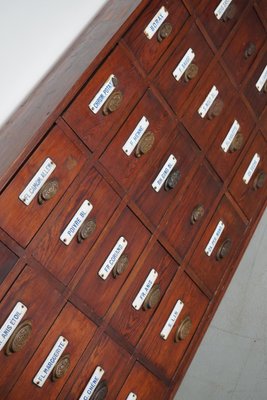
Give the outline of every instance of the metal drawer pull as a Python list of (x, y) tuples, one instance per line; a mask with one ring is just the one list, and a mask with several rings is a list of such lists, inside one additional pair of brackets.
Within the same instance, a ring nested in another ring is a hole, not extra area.
[(105, 103), (104, 102), (103, 109), (103, 115), (107, 116), (115, 111), (119, 108), (121, 104), (123, 99), (123, 95), (121, 91), (114, 91)]
[(161, 296), (161, 292), (160, 287), (159, 285), (154, 285), (146, 297), (142, 306), (143, 310), (148, 310), (153, 308), (157, 305), (159, 301)]
[(253, 42), (249, 42), (251, 43), (248, 43), (247, 47), (246, 47), (244, 55), (245, 59), (247, 59), (253, 55), (256, 51), (256, 46)]
[(126, 269), (128, 267), (129, 261), (127, 254), (122, 254), (119, 258), (114, 267), (112, 271), (113, 277), (115, 278), (123, 273)]
[(21, 323), (20, 323), (11, 336), (6, 345), (5, 352), (6, 355), (8, 356), (14, 353), (21, 351), (26, 344), (30, 338), (32, 331), (32, 324), (30, 320), (26, 320)]
[(78, 243), (83, 243), (81, 242), (85, 240), (95, 231), (96, 227), (96, 220), (95, 218), (91, 218), (93, 219), (86, 220), (82, 225), (78, 231), (77, 233), (77, 237)]
[(267, 93), (267, 81), (266, 81), (263, 87), (263, 92), (266, 93)]
[(181, 174), (179, 170), (173, 170), (168, 177), (165, 182), (164, 187), (165, 191), (167, 191), (171, 190), (176, 187), (181, 177)]
[(63, 378), (70, 366), (70, 354), (66, 354), (66, 355), (61, 356), (52, 371), (51, 378), (52, 381), (54, 382), (58, 380), (59, 379)]
[(107, 381), (103, 380), (105, 381), (100, 381), (100, 382), (97, 386), (93, 393), (93, 394), (90, 399), (93, 400), (104, 400), (106, 397), (108, 393), (108, 388)]
[(170, 23), (166, 22), (160, 28), (157, 36), (158, 42), (162, 42), (165, 39), (171, 34), (172, 30), (172, 25)]
[(221, 113), (224, 107), (224, 104), (222, 100), (218, 99), (216, 99), (210, 108), (208, 112), (208, 119), (211, 120), (216, 117), (218, 117)]
[(51, 199), (55, 196), (57, 192), (59, 187), (59, 183), (57, 179), (51, 179), (53, 180), (48, 180), (43, 186), (39, 192), (38, 195), (38, 202), (41, 206), (45, 201), (47, 201)]
[(198, 73), (199, 69), (197, 65), (192, 63), (187, 67), (187, 68), (184, 74), (184, 78), (185, 82), (188, 82), (196, 77)]
[(229, 148), (229, 152), (232, 153), (233, 153), (240, 150), (243, 146), (244, 140), (244, 138), (241, 132), (238, 132), (234, 138)]
[(139, 158), (143, 155), (149, 152), (153, 146), (155, 139), (154, 133), (150, 131), (146, 131), (138, 143), (136, 147), (135, 154), (136, 157)]
[(254, 190), (257, 190), (263, 187), (265, 183), (266, 179), (266, 175), (265, 171), (261, 170), (257, 175), (254, 181), (253, 186)]
[(232, 242), (231, 239), (227, 238), (222, 244), (217, 252), (216, 256), (216, 260), (218, 261), (223, 259), (228, 255), (230, 251), (232, 246)]
[(229, 5), (224, 13), (222, 17), (222, 21), (225, 22), (226, 22), (233, 19), (235, 17), (237, 10), (237, 8), (235, 4), (233, 3)]
[(192, 322), (190, 317), (188, 315), (181, 323), (177, 330), (175, 335), (175, 339), (174, 339), (176, 343), (185, 339), (189, 335), (192, 328)]
[(205, 212), (204, 206), (200, 204), (201, 205), (197, 205), (192, 212), (190, 221), (192, 225), (193, 225), (202, 218)]

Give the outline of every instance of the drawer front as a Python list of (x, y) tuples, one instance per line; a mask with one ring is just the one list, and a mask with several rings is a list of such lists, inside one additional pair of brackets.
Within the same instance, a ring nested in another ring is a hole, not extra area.
[(101, 158), (101, 162), (119, 183), (127, 190), (129, 189), (135, 179), (137, 173), (145, 171), (148, 163), (153, 162), (155, 156), (160, 150), (159, 144), (162, 138), (171, 138), (176, 123), (169, 113), (163, 109), (161, 105), (153, 95), (149, 89), (129, 117)]
[(119, 305), (110, 323), (111, 326), (116, 330), (128, 341), (135, 346), (145, 329), (145, 328), (155, 312), (165, 292), (177, 270), (177, 265), (157, 242), (147, 257), (145, 261), (140, 260), (135, 267), (134, 274), (128, 279), (127, 292), (121, 300)]
[[(73, 399), (86, 400), (90, 398), (90, 400), (107, 399), (117, 399), (117, 395), (130, 370), (130, 355), (123, 349), (110, 339), (107, 335), (103, 334), (94, 350), (84, 364), (80, 367), (80, 371), (72, 379), (73, 386), (67, 395), (59, 398), (62, 400), (68, 400)], [(101, 367), (100, 375), (98, 372)], [(90, 380), (93, 384), (90, 385)]]
[[(31, 244), (31, 250), (34, 257), (64, 284), (68, 283), (78, 268), (83, 259), (94, 243), (115, 210), (119, 202), (119, 198), (111, 188), (105, 181), (100, 174), (99, 175), (94, 168), (89, 170), (87, 175), (80, 183), (78, 187), (76, 185), (70, 192), (70, 196), (62, 201), (60, 211), (55, 210)], [(93, 208), (87, 217), (83, 221), (80, 217), (80, 211), (89, 200)], [(71, 238), (71, 242), (67, 245), (63, 242), (63, 235), (68, 239)]]
[(8, 397), (9, 400), (14, 399), (36, 398), (41, 399), (56, 398), (69, 377), (94, 334), (97, 327), (72, 305), (67, 304), (60, 314), (36, 352)]
[[(0, 203), (1, 209), (6, 211), (1, 214), (0, 223), (1, 227), (20, 244), (24, 247), (27, 245), (59, 200), (70, 184), (75, 178), (85, 162), (85, 157), (77, 147), (64, 134), (57, 126), (49, 134), (22, 168), (1, 196)], [(28, 206), (23, 202), (24, 198), (26, 202), (31, 201)], [(54, 164), (50, 165), (49, 158)]]
[(80, 298), (92, 309), (99, 315), (103, 316), (113, 302), (131, 271), (144, 248), (150, 238), (150, 234), (137, 218), (126, 208), (112, 227), (108, 227), (105, 233), (101, 236), (93, 250), (84, 261), (81, 270), (79, 281), (73, 293)]
[(238, 83), (242, 82), (249, 69), (267, 38), (266, 33), (262, 24), (255, 11), (252, 8), (246, 15), (226, 50), (224, 53), (223, 58), (228, 67), (232, 73), (235, 79)]
[[(118, 395), (117, 400), (139, 400), (137, 399), (145, 400), (149, 400), (154, 399), (161, 400), (165, 399), (167, 389), (165, 385), (143, 366), (137, 362), (134, 366), (122, 388)], [(137, 395), (135, 398), (133, 395)], [(128, 398), (131, 394), (132, 396)]]
[(245, 87), (244, 92), (249, 102), (258, 118), (262, 112), (267, 104), (267, 51), (264, 56), (260, 61), (258, 65), (251, 75)]
[[(227, 37), (233, 28), (240, 19), (245, 8), (247, 4), (247, 0), (232, 0), (229, 6), (224, 10), (224, 8), (220, 8), (218, 7), (224, 3), (220, 0), (213, 0), (207, 1), (207, 5), (201, 16), (201, 20), (206, 30), (216, 47), (220, 47)], [(215, 10), (218, 16), (218, 18), (215, 14)], [(223, 11), (225, 12), (222, 14)]]
[(198, 87), (193, 100), (189, 106), (183, 120), (186, 127), (201, 148), (205, 150), (210, 146), (214, 139), (214, 131), (219, 131), (225, 123), (225, 115), (229, 109), (235, 93), (234, 89), (221, 67), (216, 63), (204, 81)]
[(223, 180), (229, 179), (228, 178), (245, 145), (254, 126), (253, 118), (242, 101), (239, 98), (229, 109), (225, 117), (223, 128), (216, 132), (214, 141), (208, 152), (208, 158)]
[(18, 258), (15, 254), (10, 251), (1, 241), (0, 244), (0, 285), (4, 280), (5, 278), (17, 262)]
[(194, 274), (201, 280), (211, 293), (215, 293), (216, 290), (225, 272), (230, 269), (231, 265), (235, 260), (235, 256), (244, 235), (246, 229), (246, 225), (228, 199), (224, 197), (208, 226), (191, 259), (187, 268), (187, 270), (193, 271)]
[[(174, 0), (166, 0), (162, 1), (152, 2), (137, 19), (131, 29), (129, 30), (124, 39), (126, 43), (132, 51), (146, 72), (149, 72), (169, 45), (186, 21), (189, 15), (182, 2), (178, 2)], [(149, 37), (145, 36), (147, 32)], [(153, 36), (149, 38), (151, 33)]]
[[(180, 270), (176, 275), (164, 297), (156, 313), (152, 319), (141, 340), (138, 345), (138, 349), (142, 352), (145, 357), (153, 362), (164, 374), (169, 380), (173, 376), (196, 330), (208, 304), (208, 300), (192, 281), (188, 277), (185, 273)], [(164, 340), (160, 334), (164, 335), (167, 330), (163, 330), (171, 317), (171, 328)], [(183, 308), (176, 306), (179, 300), (183, 303)]]
[[(91, 150), (95, 150), (104, 138), (115, 134), (120, 122), (122, 118), (126, 118), (131, 108), (138, 100), (141, 96), (144, 90), (144, 86), (140, 76), (131, 62), (126, 56), (121, 48), (117, 47), (95, 74), (63, 115), (65, 120)], [(108, 78), (114, 75), (113, 80)]]
[(237, 171), (231, 183), (229, 190), (249, 219), (255, 218), (266, 201), (267, 187), (267, 181), (266, 177), (267, 171), (267, 144), (261, 133), (259, 132), (256, 137), (247, 153)]
[(264, 113), (263, 113), (261, 118), (260, 121), (260, 127), (262, 132), (264, 136), (266, 141), (267, 141), (267, 108), (266, 108)]
[(212, 52), (207, 43), (194, 23), (180, 44), (174, 43), (175, 50), (158, 74), (156, 78), (156, 84), (159, 89), (177, 115), (181, 115), (184, 102), (191, 93), (201, 78), (212, 58)]
[[(159, 146), (159, 150), (152, 163), (137, 177), (131, 190), (132, 196), (137, 205), (145, 214), (154, 225), (158, 224), (174, 198), (179, 192), (187, 180), (187, 177), (197, 157), (197, 153), (196, 148), (189, 135), (185, 133), (179, 132), (171, 143), (168, 139), (168, 148), (165, 144), (163, 139)], [(172, 160), (174, 155), (176, 163), (170, 171), (170, 169), (175, 161)], [(163, 184), (158, 191), (159, 183)], [(170, 168), (162, 168), (169, 164)], [(168, 173), (164, 173), (163, 169)]]
[[(0, 352), (0, 363), (6, 367), (1, 369), (0, 383), (0, 390), (3, 400), (17, 380), (36, 350), (62, 306), (63, 300), (59, 292), (44, 278), (30, 267), (27, 265), (0, 304), (0, 323), (1, 333), (0, 340), (3, 344), (0, 347), (4, 346)], [(23, 307), (21, 309), (15, 310), (17, 303), (22, 303)], [(9, 338), (9, 342), (4, 345), (3, 339)], [(2, 328), (7, 320), (6, 330)]]
[(163, 230), (163, 233), (181, 257), (185, 256), (196, 235), (205, 222), (210, 208), (218, 195), (222, 185), (218, 179), (205, 163), (200, 167), (190, 183), (182, 199), (179, 199), (175, 208), (169, 215), (166, 221), (166, 226)]
[(266, 22), (267, 20), (267, 10), (265, 0), (257, 0), (256, 3), (258, 4), (260, 12), (261, 12), (261, 14), (265, 20)]

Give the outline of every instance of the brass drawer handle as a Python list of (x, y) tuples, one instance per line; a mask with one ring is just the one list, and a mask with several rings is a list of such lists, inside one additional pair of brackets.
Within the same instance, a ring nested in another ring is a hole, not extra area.
[(210, 108), (208, 112), (208, 119), (211, 120), (216, 117), (218, 117), (221, 113), (224, 107), (224, 104), (222, 100), (218, 99), (216, 99)]
[(51, 378), (52, 381), (54, 382), (62, 378), (63, 378), (70, 366), (70, 354), (66, 354), (66, 355), (61, 356), (52, 371)]
[(115, 278), (123, 273), (126, 269), (128, 267), (129, 261), (127, 254), (122, 254), (119, 258), (114, 267), (112, 271), (113, 277)]
[(263, 187), (265, 183), (266, 179), (266, 175), (265, 171), (262, 170), (260, 171), (259, 172), (254, 180), (253, 186), (254, 190), (257, 190)]
[(91, 400), (104, 400), (106, 397), (108, 393), (108, 388), (107, 381), (103, 380), (105, 381), (100, 381), (93, 393), (92, 397), (91, 395)]
[(232, 242), (231, 239), (227, 238), (222, 244), (217, 252), (216, 256), (216, 260), (218, 261), (223, 259), (228, 255), (230, 251), (232, 246)]
[(201, 205), (197, 205), (192, 212), (190, 221), (192, 225), (193, 225), (202, 218), (205, 212), (204, 206), (200, 204)]
[(244, 55), (245, 59), (247, 59), (253, 55), (256, 51), (256, 46), (253, 42), (249, 42), (251, 43), (248, 43), (247, 47), (246, 47)]
[(32, 331), (32, 323), (30, 320), (26, 320), (21, 323), (18, 326), (14, 331), (7, 343), (5, 349), (5, 354), (8, 356), (14, 353), (16, 353), (22, 350), (30, 338)]
[(236, 5), (233, 3), (229, 5), (226, 10), (222, 16), (222, 21), (225, 22), (232, 20), (236, 15), (237, 9)]
[(142, 306), (143, 310), (145, 310), (145, 311), (153, 308), (157, 305), (160, 300), (161, 294), (161, 290), (159, 285), (154, 285), (151, 289), (146, 297)]
[(170, 23), (166, 22), (167, 23), (163, 23), (158, 32), (158, 34), (157, 38), (160, 43), (170, 35), (172, 31), (172, 25)]
[(143, 155), (149, 152), (152, 148), (155, 141), (155, 137), (153, 132), (149, 131), (147, 131), (142, 137), (138, 143), (136, 147), (135, 154), (136, 157), (139, 158)]
[(78, 231), (77, 236), (78, 243), (81, 243), (89, 237), (95, 230), (97, 225), (96, 224), (96, 220), (95, 218), (91, 218), (93, 219), (86, 220), (82, 225)]
[(46, 182), (40, 190), (38, 194), (38, 202), (41, 206), (45, 201), (47, 201), (51, 199), (55, 196), (57, 192), (59, 187), (59, 183), (57, 179), (51, 179)]
[(197, 65), (192, 63), (191, 63), (186, 70), (184, 74), (184, 79), (186, 83), (195, 78), (198, 74), (199, 69)]
[(192, 322), (190, 317), (188, 315), (181, 323), (176, 332), (174, 341), (177, 343), (185, 339), (189, 335), (192, 328)]
[(267, 81), (266, 81), (263, 87), (263, 92), (266, 93), (267, 93)]
[(229, 148), (229, 152), (232, 153), (233, 153), (240, 150), (243, 146), (244, 140), (244, 138), (241, 132), (238, 132), (234, 138)]
[(168, 177), (165, 182), (164, 187), (165, 191), (167, 191), (171, 190), (176, 187), (181, 177), (181, 174), (179, 170), (173, 170)]
[(107, 116), (115, 111), (119, 108), (121, 104), (123, 99), (123, 95), (121, 91), (114, 91), (105, 103), (104, 102), (102, 113), (103, 111), (103, 115)]

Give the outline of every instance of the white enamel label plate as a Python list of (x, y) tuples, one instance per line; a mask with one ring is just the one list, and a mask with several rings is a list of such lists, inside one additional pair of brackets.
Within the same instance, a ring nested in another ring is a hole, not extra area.
[(137, 395), (135, 393), (131, 392), (127, 397), (126, 400), (137, 400)]
[(117, 79), (113, 73), (104, 84), (95, 96), (91, 102), (90, 101), (89, 107), (94, 114), (97, 114), (98, 112), (106, 101), (110, 96), (115, 89), (114, 81), (118, 80)]
[(160, 334), (161, 338), (165, 340), (167, 340), (168, 337), (175, 324), (175, 323), (181, 312), (184, 306), (184, 303), (180, 300), (178, 300), (173, 309), (169, 317)]
[(98, 272), (98, 275), (104, 280), (106, 280), (112, 270), (116, 264), (116, 263), (124, 251), (127, 246), (127, 241), (124, 237), (120, 237), (119, 239), (111, 251), (107, 258)]
[(25, 314), (27, 310), (27, 308), (23, 303), (19, 302), (18, 302), (9, 315), (4, 323), (0, 329), (0, 351), (2, 350), (5, 345), (8, 341), (14, 331), (19, 324)]
[(221, 147), (225, 153), (229, 150), (229, 148), (235, 137), (240, 128), (239, 122), (235, 120), (232, 125), (223, 142), (221, 145)]
[(221, 221), (220, 220), (208, 244), (205, 249), (205, 253), (209, 256), (211, 255), (222, 233), (225, 227), (224, 223)]
[(127, 156), (131, 155), (134, 149), (144, 134), (147, 129), (149, 125), (149, 123), (148, 119), (144, 116), (143, 116), (132, 133), (131, 134), (122, 149)]
[(163, 185), (166, 180), (177, 162), (177, 159), (171, 154), (166, 162), (160, 171), (158, 175), (152, 184), (153, 189), (157, 192), (159, 192)]
[(248, 184), (259, 163), (260, 162), (260, 158), (259, 154), (256, 153), (250, 163), (243, 177), (243, 182), (244, 180), (245, 184)]
[(267, 64), (266, 66), (258, 80), (256, 84), (256, 88), (260, 93), (263, 88), (263, 86), (264, 86), (267, 79)]
[(223, 15), (229, 6), (231, 4), (232, 0), (222, 0), (217, 7), (214, 12), (215, 15), (218, 20), (220, 20)]
[(158, 276), (158, 274), (156, 270), (154, 269), (152, 269), (146, 279), (144, 283), (138, 293), (132, 304), (132, 305), (136, 310), (140, 310), (141, 307), (148, 294), (155, 282)]
[(201, 106), (198, 111), (199, 115), (203, 118), (205, 117), (210, 108), (217, 97), (219, 93), (219, 92), (216, 87), (217, 86), (213, 86), (211, 90)]
[(102, 367), (98, 366), (95, 370), (89, 381), (86, 386), (82, 394), (79, 398), (79, 400), (89, 400), (92, 396), (103, 375), (105, 371), (104, 370)]
[(145, 34), (148, 39), (151, 39), (158, 30), (168, 16), (169, 14), (165, 7), (163, 5), (160, 9), (147, 26), (144, 31)]
[(190, 47), (182, 59), (179, 63), (175, 70), (173, 71), (173, 75), (176, 80), (179, 81), (184, 73), (195, 57), (195, 54), (191, 48)]

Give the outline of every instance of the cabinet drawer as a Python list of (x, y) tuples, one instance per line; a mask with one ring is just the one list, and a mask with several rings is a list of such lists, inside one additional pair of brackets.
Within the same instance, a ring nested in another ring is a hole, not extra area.
[(150, 4), (137, 19), (131, 29), (129, 30), (124, 39), (127, 44), (134, 54), (146, 72), (149, 72), (169, 45), (175, 36), (180, 30), (189, 16), (189, 14), (184, 6), (182, 2), (178, 2), (174, 0), (161, 0)]
[(65, 120), (91, 150), (95, 150), (104, 138), (114, 136), (122, 118), (126, 118), (131, 108), (138, 100), (141, 96), (144, 89), (143, 81), (131, 62), (126, 56), (121, 48), (117, 47), (95, 74), (77, 97), (63, 115)]
[(266, 201), (267, 187), (266, 175), (267, 173), (267, 144), (261, 133), (259, 132), (256, 137), (247, 153), (237, 171), (231, 183), (229, 190), (249, 219), (255, 218)]
[[(0, 387), (1, 397), (3, 400), (25, 368), (43, 338), (59, 312), (63, 304), (63, 300), (59, 292), (54, 288), (52, 284), (45, 279), (30, 267), (26, 266), (25, 268), (0, 304), (0, 323), (1, 333), (0, 338), (2, 350), (0, 352), (0, 364), (6, 366), (1, 369), (0, 382)], [(9, 338), (10, 341), (5, 344), (3, 340)], [(18, 304), (18, 309), (14, 309), (18, 303), (21, 303), (21, 308)], [(6, 329), (4, 329), (5, 322), (7, 322)]]
[[(3, 193), (0, 200), (0, 208), (6, 212), (1, 213), (0, 222), (1, 227), (20, 244), (24, 247), (27, 245), (78, 173), (85, 162), (85, 157), (81, 152), (63, 132), (56, 126), (49, 134), (18, 173), (12, 182)], [(24, 204), (24, 199), (28, 205)]]
[(0, 243), (0, 285), (4, 280), (5, 278), (11, 270), (16, 263), (18, 259), (18, 257), (13, 253), (1, 242)]
[(195, 145), (188, 134), (184, 132), (179, 132), (172, 141), (168, 140), (168, 147), (166, 146), (163, 139), (159, 144), (158, 152), (155, 156), (153, 162), (136, 178), (131, 190), (132, 196), (137, 205), (154, 225), (158, 224), (174, 198), (179, 192), (187, 180), (187, 177), (198, 155)]
[(245, 87), (244, 92), (250, 104), (258, 118), (262, 112), (267, 104), (267, 51), (264, 56), (260, 61), (250, 77)]
[[(223, 7), (219, 9), (219, 5), (220, 7), (224, 3), (228, 4), (222, 0), (211, 0), (207, 1), (207, 5), (205, 9), (200, 18), (205, 28), (216, 47), (220, 47), (227, 37), (232, 29), (236, 24), (239, 20), (247, 4), (247, 0), (232, 0), (229, 5), (226, 9)], [(218, 18), (215, 14), (215, 10), (218, 16)]]
[(231, 264), (235, 261), (235, 256), (244, 235), (246, 229), (246, 225), (228, 199), (224, 197), (208, 226), (191, 259), (187, 268), (188, 271), (192, 271), (201, 280), (211, 293), (215, 292), (226, 270), (230, 268)]
[(264, 136), (266, 141), (267, 141), (267, 106), (265, 110), (265, 111), (262, 115), (260, 121), (260, 127), (262, 132)]
[(267, 9), (265, 0), (258, 0), (255, 2), (259, 5), (259, 9), (263, 18), (264, 18), (266, 22), (267, 20)]
[(178, 45), (174, 43), (175, 49), (168, 60), (158, 74), (156, 78), (156, 84), (177, 115), (181, 115), (181, 110), (185, 101), (191, 93), (204, 73), (212, 58), (212, 52), (207, 44), (207, 43), (194, 23), (183, 40)]
[[(56, 209), (44, 225), (32, 243), (30, 248), (34, 257), (64, 284), (68, 283), (78, 268), (83, 259), (94, 243), (118, 205), (119, 201), (119, 196), (113, 191), (109, 185), (93, 167), (81, 182), (70, 190), (69, 196), (62, 201), (60, 209)], [(86, 217), (85, 207), (89, 212), (88, 216)]]
[(68, 394), (64, 397), (60, 396), (59, 399), (63, 400), (72, 400), (76, 399), (83, 400), (87, 400), (91, 394), (90, 400), (109, 399), (117, 399), (117, 395), (130, 370), (130, 355), (123, 349), (110, 339), (107, 335), (103, 334), (98, 344), (84, 364), (80, 368), (80, 372), (73, 377), (72, 380), (73, 385)]
[(212, 69), (206, 78), (195, 90), (195, 95), (193, 100), (189, 106), (183, 120), (186, 127), (201, 148), (205, 150), (208, 148), (214, 139), (214, 131), (219, 131), (225, 122), (225, 115), (229, 109), (235, 93), (234, 89), (221, 67), (217, 63)]
[(197, 233), (206, 220), (209, 210), (220, 191), (222, 185), (219, 180), (206, 164), (200, 167), (190, 183), (183, 197), (177, 201), (177, 204), (173, 211), (169, 214), (163, 233), (169, 241), (171, 245), (175, 248), (181, 257), (185, 256)]
[(239, 98), (229, 109), (226, 115), (222, 129), (214, 132), (215, 139), (208, 152), (207, 156), (217, 172), (224, 181), (228, 178), (248, 139), (252, 129), (255, 126), (251, 115), (242, 101)]
[(174, 261), (157, 242), (147, 257), (145, 261), (139, 261), (135, 267), (134, 274), (128, 279), (127, 292), (121, 300), (119, 305), (110, 323), (111, 326), (116, 330), (128, 341), (135, 346), (145, 329), (145, 328), (155, 312), (165, 292), (177, 270), (177, 265)]
[(101, 162), (123, 187), (128, 190), (133, 182), (136, 178), (136, 174), (146, 169), (147, 164), (153, 162), (155, 156), (158, 152), (160, 148), (159, 143), (163, 137), (171, 139), (171, 135), (176, 123), (169, 113), (163, 109), (161, 105), (153, 95), (149, 89), (129, 117), (101, 158)]
[(139, 363), (137, 362), (134, 366), (130, 373), (119, 394), (118, 395), (117, 400), (139, 400), (137, 399), (145, 400), (149, 400), (154, 399), (161, 400), (165, 399), (165, 397), (167, 390), (166, 386), (150, 372), (144, 367)]
[(67, 304), (60, 314), (36, 352), (8, 397), (9, 400), (30, 398), (37, 399), (55, 399), (58, 395), (93, 336), (97, 327), (72, 305)]
[(134, 266), (150, 237), (150, 234), (137, 218), (126, 208), (112, 227), (107, 227), (105, 233), (101, 236), (93, 250), (84, 261), (82, 267), (79, 282), (73, 292), (95, 311), (98, 315), (103, 316), (111, 305)]
[[(208, 304), (208, 300), (204, 295), (185, 273), (179, 270), (172, 282), (161, 303), (144, 334), (138, 346), (138, 348), (146, 358), (153, 362), (164, 374), (168, 379), (172, 378), (195, 332)], [(171, 323), (168, 329), (166, 329), (167, 322)], [(180, 305), (182, 301), (183, 307)]]
[(242, 82), (249, 69), (267, 38), (266, 33), (262, 24), (255, 11), (252, 8), (245, 16), (229, 45), (223, 55), (224, 60), (228, 67), (231, 71), (235, 79), (238, 83)]

